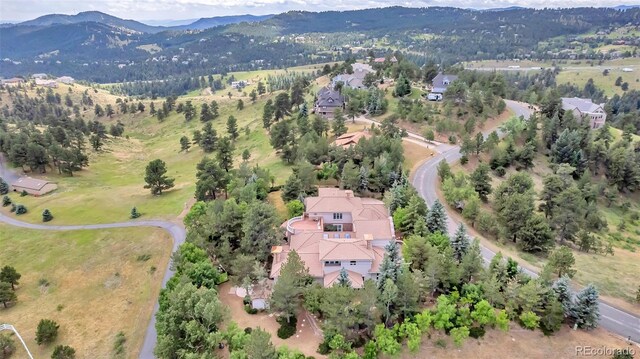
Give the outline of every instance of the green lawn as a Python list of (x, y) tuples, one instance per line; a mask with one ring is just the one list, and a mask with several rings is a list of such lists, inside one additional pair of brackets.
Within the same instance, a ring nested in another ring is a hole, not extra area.
[[(0, 322), (13, 324), (20, 332), (35, 358), (48, 358), (56, 344), (70, 345), (76, 349), (78, 358), (109, 358), (116, 334), (123, 330), (127, 340), (125, 345), (127, 358), (136, 358), (143, 341), (145, 331), (160, 289), (161, 280), (171, 252), (171, 241), (164, 231), (147, 228), (133, 228), (93, 231), (54, 232), (36, 231), (0, 225), (0, 265), (12, 265), (22, 276), (16, 289), (18, 300), (16, 304), (8, 309), (0, 309)], [(38, 346), (34, 340), (37, 323), (44, 318), (55, 320), (60, 326), (59, 334), (55, 344)], [(148, 260), (139, 260), (138, 256), (149, 255)], [(20, 350), (14, 357), (24, 358)]]

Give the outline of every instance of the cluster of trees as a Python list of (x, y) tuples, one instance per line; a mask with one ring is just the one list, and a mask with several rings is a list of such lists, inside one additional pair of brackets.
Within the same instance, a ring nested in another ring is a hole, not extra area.
[(224, 281), (225, 277), (213, 264), (205, 250), (188, 242), (181, 245), (173, 255), (171, 265), (175, 270), (175, 274), (167, 283), (166, 287), (161, 291), (159, 299), (159, 309), (156, 315), (156, 327), (158, 334), (158, 342), (154, 351), (158, 357), (163, 358), (185, 357), (214, 352), (222, 340), (220, 329), (220, 325), (228, 316), (228, 309), (220, 302), (216, 289), (217, 285)]
[(64, 122), (55, 125), (51, 125), (42, 131), (32, 124), (19, 122), (17, 127), (9, 128), (0, 118), (0, 151), (6, 154), (8, 160), (16, 166), (24, 168), (28, 167), (32, 172), (45, 173), (48, 168), (55, 168), (60, 173), (72, 175), (88, 165), (88, 157), (86, 153), (85, 134), (91, 133), (89, 128), (83, 120)]
[[(367, 280), (361, 289), (353, 289), (346, 271), (342, 270), (335, 285), (329, 288), (312, 283), (303, 262), (295, 251), (290, 252), (274, 288), (270, 303), (271, 307), (285, 318), (294, 318), (301, 304), (321, 319), (325, 338), (319, 349), (320, 353), (343, 358), (359, 358), (352, 348), (364, 346), (364, 358), (376, 358), (381, 354), (394, 355), (399, 353), (405, 341), (412, 353), (419, 350), (423, 335), (441, 329), (449, 334), (457, 346), (470, 336), (476, 338), (483, 337), (486, 327), (497, 327), (507, 331), (512, 320), (531, 330), (540, 328), (546, 335), (558, 331), (563, 323), (589, 329), (598, 325), (598, 293), (591, 285), (574, 296), (569, 288), (564, 273), (571, 273), (572, 265), (562, 250), (555, 254), (539, 279), (533, 279), (522, 272), (515, 261), (496, 255), (486, 270), (483, 265), (479, 242), (470, 240), (463, 225), (459, 226), (455, 234), (449, 237), (445, 212), (441, 204), (436, 202), (430, 210), (403, 176), (386, 195), (385, 201), (394, 214), (394, 222), (404, 235), (401, 257), (399, 245), (392, 241), (385, 249), (385, 253), (377, 280)], [(434, 309), (421, 309), (430, 298), (437, 298)], [(552, 279), (557, 273), (562, 278), (556, 281)]]

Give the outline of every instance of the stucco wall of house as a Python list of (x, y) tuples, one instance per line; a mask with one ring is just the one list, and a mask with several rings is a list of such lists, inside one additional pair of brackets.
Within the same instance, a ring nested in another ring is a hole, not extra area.
[(372, 265), (372, 261), (356, 261), (356, 265), (351, 265), (349, 261), (341, 261), (340, 266), (336, 265), (337, 266), (325, 266), (323, 261), (323, 268), (325, 275), (331, 273), (341, 270), (341, 268), (354, 272), (359, 273), (367, 278)]

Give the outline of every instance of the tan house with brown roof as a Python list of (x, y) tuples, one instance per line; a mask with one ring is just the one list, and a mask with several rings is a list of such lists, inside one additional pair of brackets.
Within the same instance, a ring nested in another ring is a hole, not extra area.
[(367, 279), (377, 279), (380, 264), (385, 252), (385, 246), (390, 242), (395, 240), (395, 231), (392, 219), (383, 202), (375, 199), (355, 197), (352, 191), (333, 188), (320, 188), (317, 197), (309, 197), (305, 199), (305, 213), (301, 216), (293, 218), (285, 222), (287, 243), (272, 248), (273, 262), (270, 275), (272, 279), (277, 279), (290, 251), (295, 250), (304, 262), (311, 276), (326, 287), (336, 284), (341, 268), (345, 269), (354, 288), (360, 288)]
[(30, 195), (39, 196), (46, 194), (53, 191), (58, 188), (56, 184), (48, 181), (33, 178), (26, 176), (21, 177), (11, 184), (12, 190), (16, 192), (22, 192), (24, 191)]

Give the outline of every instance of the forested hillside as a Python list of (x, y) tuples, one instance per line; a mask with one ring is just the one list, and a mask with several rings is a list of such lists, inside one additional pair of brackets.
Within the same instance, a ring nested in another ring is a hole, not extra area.
[(420, 66), (431, 61), (445, 65), (467, 60), (532, 56), (544, 56), (538, 49), (538, 43), (563, 35), (572, 35), (629, 24), (639, 24), (640, 9), (617, 10), (604, 8), (547, 9), (512, 9), (501, 11), (482, 11), (438, 7), (417, 9), (394, 7), (378, 9), (320, 13), (292, 11), (255, 23), (246, 22), (202, 30), (184, 30), (185, 26), (157, 32), (157, 27), (145, 30), (122, 21), (104, 21), (89, 16), (86, 21), (67, 24), (36, 22), (37, 26), (21, 24), (0, 29), (3, 45), (3, 61), (0, 67), (0, 75), (6, 77), (41, 72), (57, 75), (70, 75), (80, 79), (102, 83), (166, 78), (170, 76), (197, 76), (230, 71), (274, 68), (341, 60), (355, 55), (354, 47), (366, 48), (379, 55), (395, 50), (408, 50), (408, 58)]

